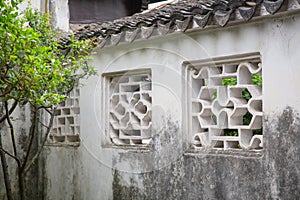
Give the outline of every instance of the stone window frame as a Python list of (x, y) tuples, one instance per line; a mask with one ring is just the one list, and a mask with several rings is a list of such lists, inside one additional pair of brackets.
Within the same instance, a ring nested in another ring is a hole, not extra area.
[[(111, 130), (110, 123), (110, 111), (111, 107), (110, 103), (111, 97), (111, 83), (110, 83), (113, 78), (123, 76), (138, 76), (144, 74), (148, 74), (150, 77), (150, 81), (152, 78), (152, 72), (151, 68), (147, 68), (145, 69), (122, 70), (118, 71), (106, 72), (102, 74), (101, 95), (101, 118), (104, 120), (101, 120), (101, 146), (104, 148), (118, 148), (122, 149), (123, 148), (137, 150), (150, 150), (152, 145), (152, 143), (150, 140), (148, 144), (117, 144), (113, 142), (111, 137), (110, 130)], [(153, 135), (152, 126), (152, 119), (151, 122), (151, 127), (149, 128), (151, 137), (151, 140)], [(150, 82), (151, 92), (150, 90), (151, 96), (151, 103), (152, 101), (152, 81)], [(152, 110), (151, 112), (151, 119), (152, 117)]]
[[(185, 136), (185, 145), (188, 150), (186, 151), (210, 150), (215, 151), (216, 149), (219, 153), (219, 150), (227, 152), (231, 150), (238, 150), (244, 152), (253, 152), (251, 151), (260, 152), (263, 150), (263, 134), (251, 137), (250, 139), (246, 137), (241, 138), (240, 131), (237, 137), (228, 137), (229, 140), (233, 141), (238, 140), (238, 145), (243, 140), (248, 142), (248, 146), (246, 145), (238, 148), (234, 148), (229, 145), (225, 145), (225, 139), (221, 138), (220, 140), (224, 142), (219, 148), (216, 144), (206, 145), (199, 145), (199, 141), (201, 143), (201, 139), (205, 139), (198, 136), (197, 142), (195, 140), (195, 136), (193, 128), (194, 127), (192, 113), (192, 108), (191, 93), (196, 91), (200, 91), (201, 87), (205, 84), (204, 82), (202, 86), (198, 85), (193, 85), (193, 82), (191, 80), (191, 72), (194, 71), (200, 72), (201, 68), (210, 66), (215, 67), (222, 65), (232, 65), (236, 64), (237, 66), (242, 63), (246, 64), (247, 62), (260, 63), (260, 74), (262, 74), (262, 62), (261, 55), (258, 51), (253, 53), (239, 54), (235, 55), (218, 57), (213, 58), (196, 60), (188, 61), (184, 61), (182, 65), (183, 67), (183, 74), (185, 79), (185, 83), (183, 87), (183, 130), (186, 130), (187, 132)], [(260, 127), (263, 132), (263, 102), (262, 87), (259, 99), (260, 99), (261, 103), (260, 107), (261, 111), (259, 114), (261, 119), (261, 123)], [(211, 130), (206, 127), (202, 127), (199, 121), (200, 132), (209, 132)], [(213, 134), (207, 133), (206, 135), (206, 139), (208, 138)], [(251, 146), (253, 144), (258, 148), (254, 149)], [(196, 143), (197, 143), (198, 142), (198, 148)], [(248, 105), (247, 109), (250, 107)]]

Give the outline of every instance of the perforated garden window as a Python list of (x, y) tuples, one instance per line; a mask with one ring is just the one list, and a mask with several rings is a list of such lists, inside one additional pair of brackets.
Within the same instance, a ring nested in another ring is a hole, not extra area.
[(70, 143), (79, 142), (80, 124), (80, 113), (79, 100), (80, 92), (79, 88), (74, 88), (70, 93), (68, 97), (57, 107), (50, 136), (50, 142), (66, 143)]
[(240, 149), (261, 149), (263, 146), (262, 123), (263, 112), (262, 111), (262, 65), (259, 52), (241, 55), (202, 60), (185, 62), (187, 83), (186, 89), (188, 126), (190, 143), (196, 148), (202, 147), (207, 148)]
[(107, 123), (104, 125), (110, 141), (114, 145), (130, 145), (134, 146), (149, 145), (151, 141), (151, 131), (152, 123), (151, 119), (152, 103), (152, 94), (151, 75), (150, 71), (130, 71), (130, 72), (106, 74), (105, 79), (107, 91), (107, 94), (104, 99), (105, 105), (109, 109), (106, 109)]

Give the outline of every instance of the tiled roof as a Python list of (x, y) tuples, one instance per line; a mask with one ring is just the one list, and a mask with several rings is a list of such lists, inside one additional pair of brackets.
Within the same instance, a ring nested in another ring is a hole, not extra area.
[[(164, 5), (156, 9), (150, 10), (135, 14), (132, 16), (126, 17), (109, 22), (88, 24), (79, 29), (74, 31), (75, 37), (79, 39), (92, 38), (98, 41), (98, 46), (102, 48), (102, 47), (110, 45), (116, 45), (122, 42), (131, 42), (138, 39), (147, 39), (153, 36), (160, 35), (164, 35), (179, 31), (184, 32), (191, 29), (204, 29), (211, 26), (225, 26), (228, 22), (235, 21), (248, 21), (255, 17), (271, 15), (276, 13), (300, 9), (300, 0), (217, 0), (181, 0), (174, 3)], [(62, 40), (62, 44), (68, 42), (68, 37), (66, 37)]]

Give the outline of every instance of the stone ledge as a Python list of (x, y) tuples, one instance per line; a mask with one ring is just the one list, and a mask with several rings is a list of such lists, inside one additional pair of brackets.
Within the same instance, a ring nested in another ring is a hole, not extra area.
[(80, 142), (74, 142), (70, 143), (72, 142), (68, 143), (64, 142), (63, 143), (57, 142), (53, 143), (46, 143), (45, 146), (50, 147), (78, 147), (80, 146)]
[(151, 145), (142, 145), (144, 146), (140, 145), (139, 146), (127, 145), (119, 145), (105, 144), (106, 145), (102, 145), (102, 148), (108, 149), (112, 149), (124, 151), (133, 152), (144, 153), (148, 153), (153, 151)]
[(198, 147), (200, 148), (194, 149), (196, 148), (191, 148), (184, 152), (184, 156), (201, 156), (205, 155), (210, 156), (225, 156), (236, 157), (257, 158), (262, 158), (263, 156), (263, 150), (250, 150), (246, 151), (241, 149), (231, 149), (225, 150), (220, 148), (220, 149), (215, 148), (213, 149), (209, 149)]

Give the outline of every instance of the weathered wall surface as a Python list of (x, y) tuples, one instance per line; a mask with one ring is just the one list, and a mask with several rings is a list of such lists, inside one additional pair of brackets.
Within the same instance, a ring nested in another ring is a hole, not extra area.
[(52, 24), (57, 28), (63, 31), (69, 31), (69, 20), (70, 16), (69, 11), (69, 7), (68, 0), (49, 0), (49, 4), (48, 7), (50, 12), (52, 12)]
[[(97, 51), (93, 64), (99, 71), (99, 76), (89, 79), (81, 90), (81, 144), (78, 148), (54, 147), (47, 147), (45, 154), (45, 188), (44, 193), (46, 199), (296, 199), (300, 197), (300, 93), (299, 87), (300, 61), (300, 35), (300, 15), (293, 15), (278, 19), (272, 18), (239, 26), (229, 26), (225, 28), (215, 29), (176, 35), (110, 47)], [(189, 142), (186, 136), (187, 132), (182, 125), (182, 94), (182, 61), (192, 60), (239, 54), (259, 51), (262, 57), (263, 73), (264, 148), (261, 152), (213, 151), (188, 151), (187, 146)], [(101, 74), (120, 70), (137, 69), (151, 69), (152, 74), (153, 94), (152, 98), (153, 148), (140, 150), (132, 148), (102, 147), (102, 142), (106, 139), (101, 120), (106, 120), (101, 113), (102, 78)]]
[(52, 17), (52, 21), (51, 22), (54, 27), (66, 32), (69, 31), (69, 20), (70, 16), (69, 11), (69, 7), (68, 0), (26, 0), (21, 3), (19, 7), (21, 11), (25, 10), (26, 7), (30, 6), (31, 8), (39, 10), (43, 12), (50, 12)]
[[(18, 157), (23, 158), (28, 147), (28, 134), (30, 127), (31, 123), (30, 118), (30, 108), (28, 105), (24, 106), (17, 106), (11, 117), (12, 122), (14, 125), (14, 135), (16, 143), (17, 153)], [(26, 194), (28, 198), (33, 199), (39, 199), (40, 195), (38, 188), (39, 188), (38, 184), (39, 178), (38, 166), (36, 163), (30, 170), (27, 175), (25, 189), (26, 187)], [(17, 172), (17, 162), (6, 154), (7, 161), (10, 177), (12, 191), (14, 199), (19, 199), (18, 185)], [(0, 128), (0, 132), (2, 135), (2, 143), (4, 149), (11, 153), (13, 152), (13, 147), (11, 137), (10, 130), (7, 123)], [(5, 189), (3, 173), (2, 169), (1, 160), (0, 165), (1, 166), (0, 173), (0, 199), (6, 199), (6, 189)], [(36, 150), (36, 142), (38, 141), (33, 141), (32, 153)]]

